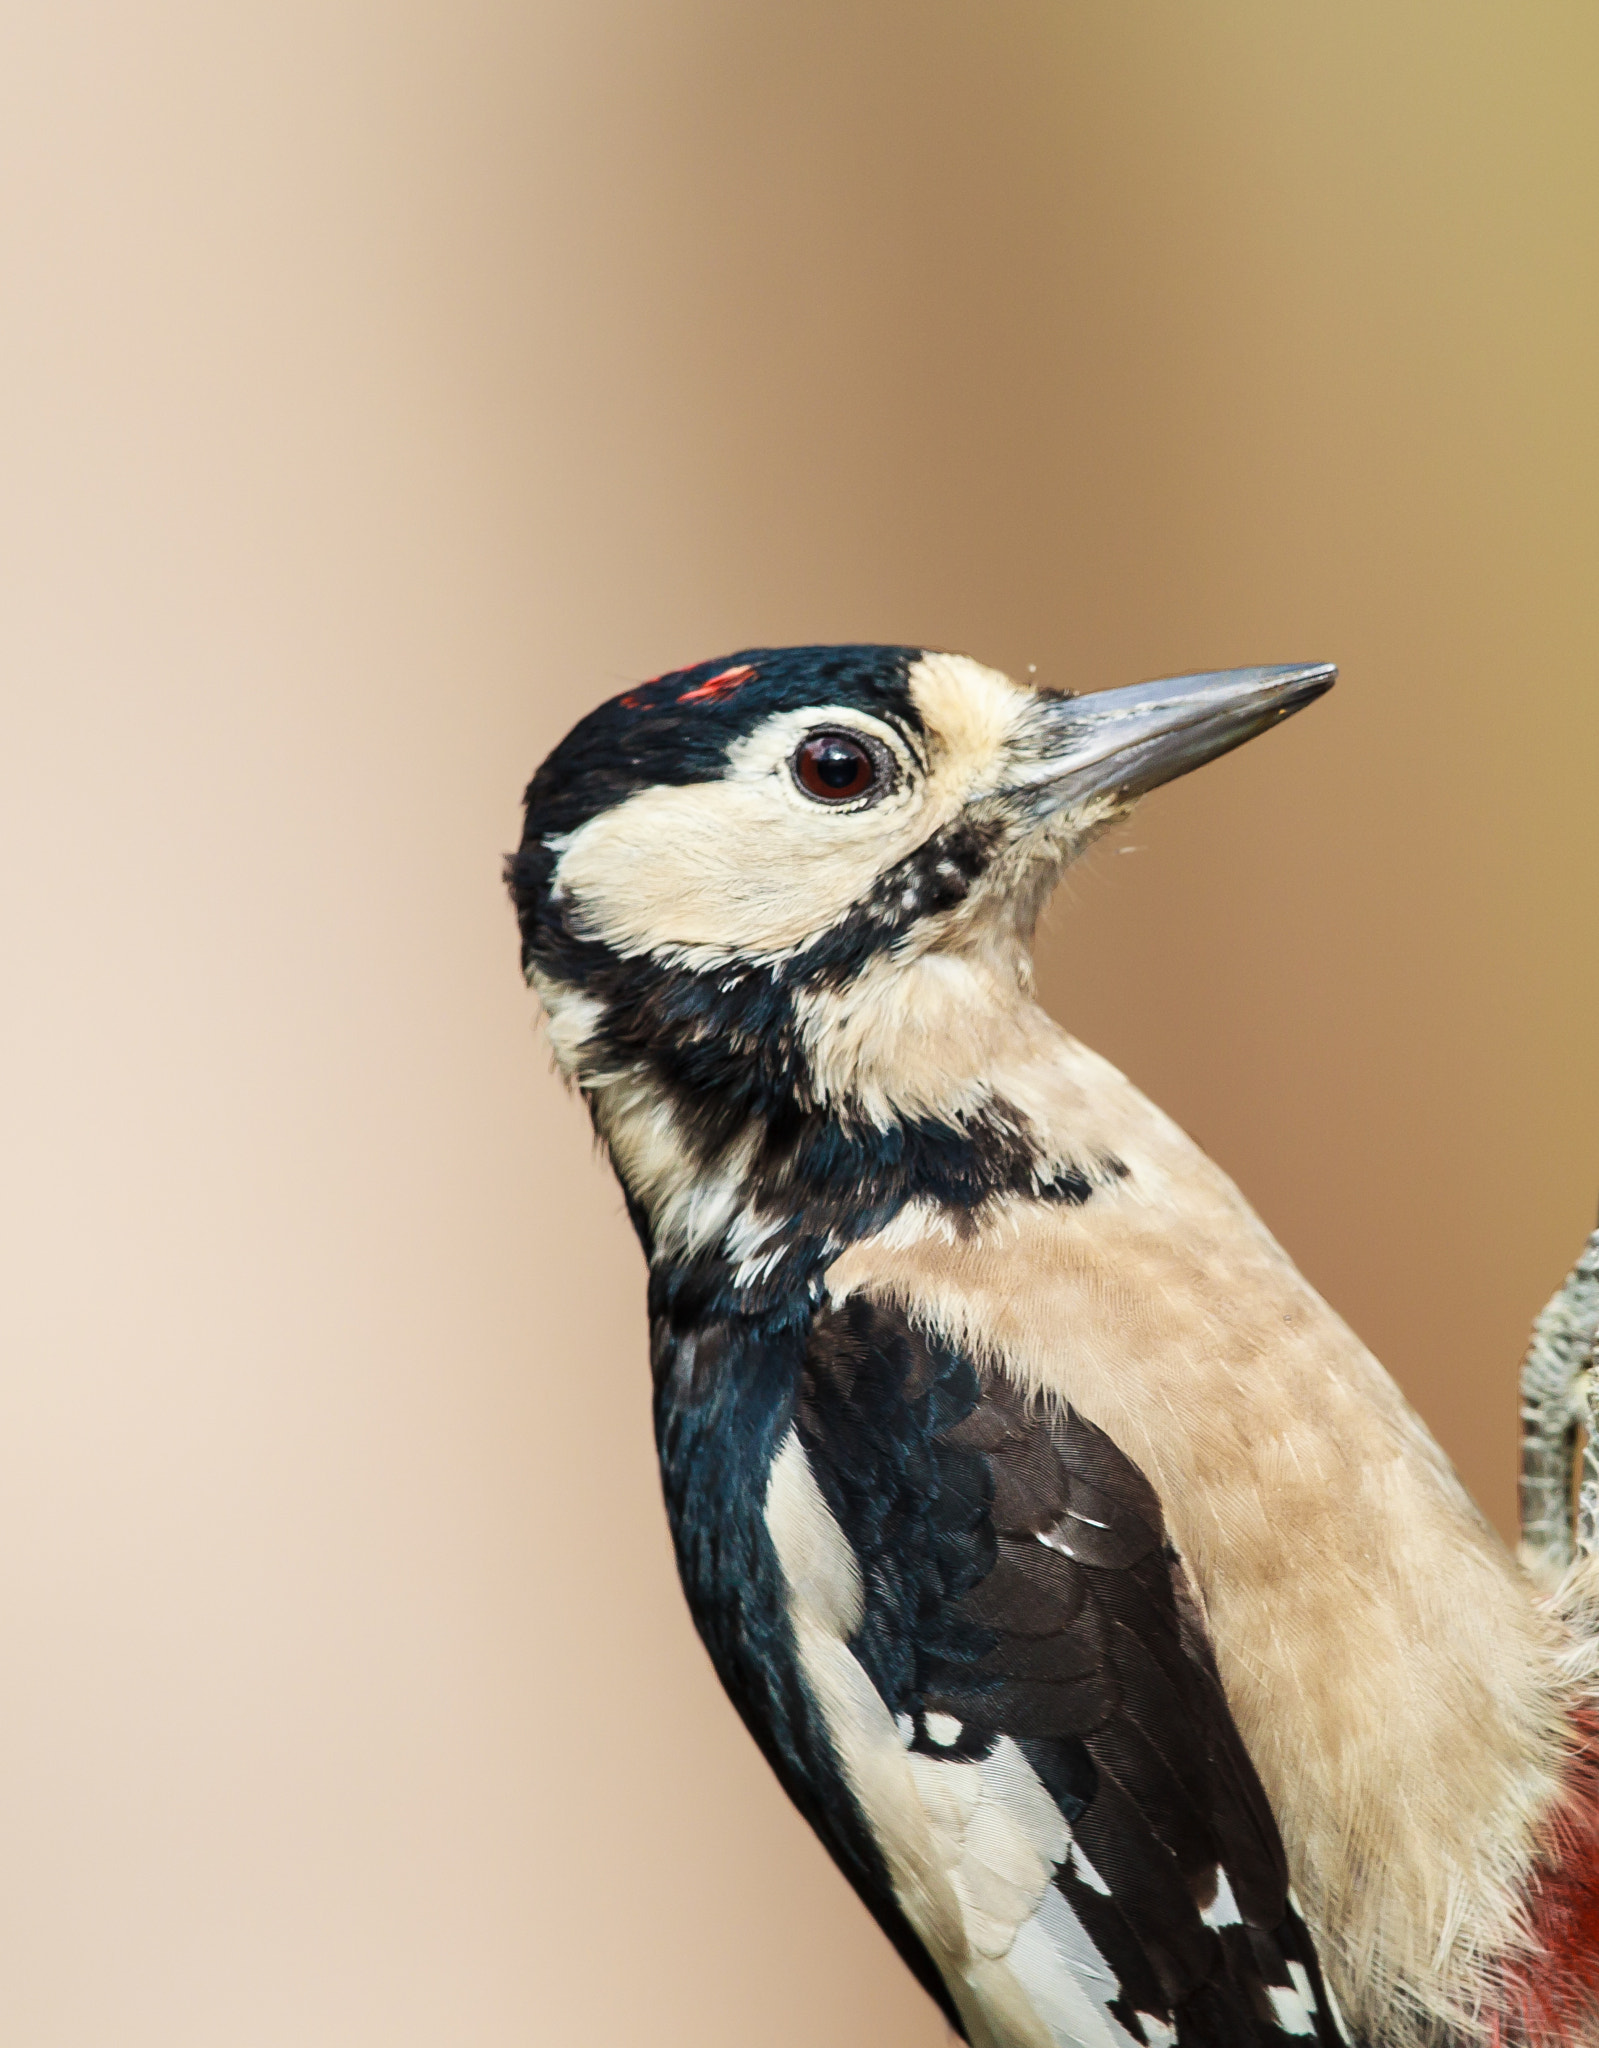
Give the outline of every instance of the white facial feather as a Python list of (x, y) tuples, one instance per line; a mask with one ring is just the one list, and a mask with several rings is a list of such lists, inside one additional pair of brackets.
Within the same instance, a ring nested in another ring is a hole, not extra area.
[[(922, 760), (893, 726), (854, 708), (824, 703), (774, 714), (731, 748), (724, 774), (707, 781), (643, 788), (558, 841), (555, 886), (576, 926), (625, 954), (655, 953), (698, 968), (739, 960), (775, 961), (837, 924), (886, 872), (1003, 779), (1007, 742), (1022, 726), (1033, 694), (965, 657), (925, 656), (911, 670), (910, 693), (927, 721), (927, 758)], [(896, 763), (896, 785), (881, 799), (863, 806), (820, 804), (797, 788), (789, 763), (806, 734), (824, 728), (862, 732), (886, 747)]]

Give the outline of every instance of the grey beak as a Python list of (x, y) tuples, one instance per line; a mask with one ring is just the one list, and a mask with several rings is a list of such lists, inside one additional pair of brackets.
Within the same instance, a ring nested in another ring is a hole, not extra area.
[(1334, 665), (1318, 664), (1196, 674), (1069, 697), (1042, 699), (1029, 739), (1020, 743), (1006, 795), (1031, 798), (1040, 817), (1103, 796), (1126, 802), (1246, 742), (1327, 692), (1337, 676)]

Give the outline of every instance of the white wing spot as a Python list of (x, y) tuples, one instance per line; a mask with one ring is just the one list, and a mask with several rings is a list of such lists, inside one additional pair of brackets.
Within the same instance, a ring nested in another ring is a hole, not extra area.
[(1084, 1853), (1074, 1838), (1071, 1845), (1070, 1856), (1071, 1867), (1078, 1878), (1092, 1889), (1107, 1897), (1111, 1897), (1111, 1890)]
[(933, 1712), (925, 1715), (925, 1724), (930, 1740), (943, 1747), (950, 1747), (959, 1742), (963, 1731), (963, 1723), (957, 1718), (943, 1713)]
[(894, 1720), (902, 1744), (908, 1749), (915, 1738), (915, 1723), (913, 1717), (907, 1714), (901, 1713)]
[(1216, 1929), (1241, 1924), (1241, 1914), (1226, 1870), (1218, 1865), (1216, 1871), (1216, 1893), (1210, 1905), (1203, 1910), (1202, 1919), (1207, 1926)]
[(1156, 2016), (1137, 2009), (1135, 2015), (1150, 2048), (1176, 2048), (1178, 2037), (1174, 2026)]
[(1315, 2031), (1315, 1999), (1308, 1975), (1303, 1965), (1291, 1959), (1286, 1966), (1293, 1981), (1292, 1989), (1269, 1984), (1265, 1986), (1277, 2022), (1284, 2032), (1298, 2036), (1312, 2036)]

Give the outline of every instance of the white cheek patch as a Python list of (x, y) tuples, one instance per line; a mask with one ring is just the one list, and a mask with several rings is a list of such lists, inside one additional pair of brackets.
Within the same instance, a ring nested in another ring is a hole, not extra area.
[[(845, 707), (818, 706), (774, 715), (730, 750), (725, 774), (709, 781), (644, 788), (574, 831), (560, 847), (554, 882), (577, 928), (626, 954), (669, 951), (688, 966), (709, 967), (737, 959), (776, 960), (823, 933), (869, 892), (879, 875), (902, 859), (945, 819), (901, 737), (882, 722)], [(806, 734), (824, 725), (867, 732), (887, 747), (899, 766), (898, 786), (865, 808), (830, 807), (805, 796), (795, 785), (788, 763)]]
[[(577, 927), (626, 954), (669, 951), (685, 965), (707, 967), (738, 959), (779, 960), (835, 925), (885, 874), (1000, 780), (1011, 742), (1032, 703), (1031, 693), (966, 657), (930, 654), (913, 663), (907, 683), (928, 735), (929, 759), (919, 762), (894, 727), (853, 707), (821, 704), (772, 715), (729, 749), (725, 772), (709, 781), (644, 788), (550, 846), (559, 854), (554, 883)], [(806, 734), (826, 728), (863, 732), (886, 746), (898, 766), (898, 784), (879, 800), (859, 808), (821, 804), (797, 788), (789, 763)]]

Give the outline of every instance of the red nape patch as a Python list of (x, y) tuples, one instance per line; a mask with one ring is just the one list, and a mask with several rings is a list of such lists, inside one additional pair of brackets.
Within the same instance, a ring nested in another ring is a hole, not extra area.
[(1490, 2024), (1488, 2038), (1493, 2048), (1574, 2048), (1591, 2040), (1599, 2001), (1599, 1706), (1587, 1705), (1572, 1717), (1577, 1745), (1566, 1768), (1564, 1790), (1546, 1827), (1545, 1845), (1529, 1881), (1528, 1914), (1535, 1945), (1531, 1951), (1508, 1960), (1501, 1966), (1502, 2008)]
[(716, 701), (729, 695), (758, 672), (753, 666), (746, 664), (727, 668), (679, 696), (677, 703)]

